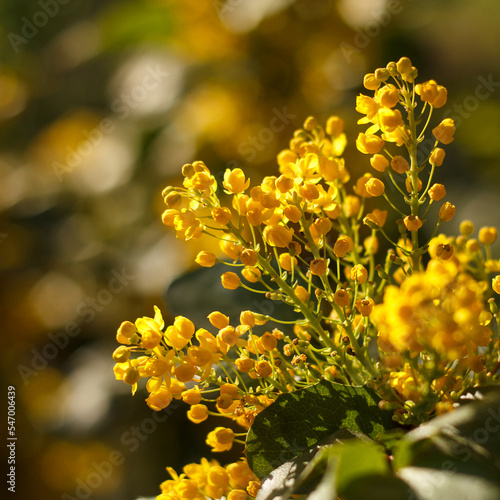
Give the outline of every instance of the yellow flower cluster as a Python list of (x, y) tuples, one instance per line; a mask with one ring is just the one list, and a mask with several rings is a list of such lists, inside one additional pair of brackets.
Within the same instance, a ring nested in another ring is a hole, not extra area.
[(215, 460), (209, 461), (203, 457), (200, 464), (188, 464), (183, 469), (183, 473), (179, 476), (172, 468), (166, 467), (172, 479), (164, 481), (160, 486), (162, 492), (156, 500), (204, 500), (208, 498), (220, 499), (224, 496), (228, 500), (247, 500), (248, 496), (255, 497), (261, 483), (251, 470), (245, 460), (241, 460), (223, 467)]
[[(270, 300), (286, 303), (299, 317), (294, 321), (243, 310), (237, 323), (218, 310), (207, 316), (214, 330), (198, 328), (187, 318), (179, 316), (167, 327), (157, 307), (154, 317), (122, 322), (116, 337), (121, 346), (114, 352), (116, 378), (132, 385), (134, 393), (141, 378), (146, 378), (147, 404), (156, 411), (167, 407), (173, 399), (181, 399), (190, 406), (186, 416), (194, 423), (204, 422), (210, 415), (229, 418), (242, 427), (242, 432), (218, 425), (205, 438), (213, 452), (223, 452), (242, 444), (257, 415), (281, 395), (326, 379), (349, 385), (369, 384), (378, 390), (382, 407), (393, 411), (396, 422), (415, 426), (439, 413), (452, 410), (461, 393), (469, 387), (497, 382), (500, 370), (498, 333), (499, 313), (493, 296), (500, 293), (500, 261), (492, 258), (491, 247), (498, 235), (494, 227), (481, 227), (475, 239), (473, 223), (464, 220), (456, 239), (436, 232), (442, 223), (452, 219), (456, 210), (452, 202), (444, 201), (432, 216), (432, 205), (446, 198), (446, 186), (432, 181), (436, 170), (445, 160), (444, 146), (454, 141), (455, 125), (449, 118), (430, 128), (432, 112), (446, 104), (447, 90), (433, 80), (416, 84), (417, 70), (407, 57), (365, 76), (364, 85), (374, 96), (359, 95), (355, 107), (363, 116), (358, 122), (369, 127), (357, 136), (356, 149), (369, 156), (370, 171), (352, 181), (342, 156), (347, 143), (342, 119), (332, 115), (323, 126), (310, 116), (277, 157), (278, 171), (253, 187), (242, 168), (226, 169), (221, 183), (201, 160), (182, 167), (183, 187), (168, 187), (162, 192), (166, 208), (161, 219), (182, 241), (209, 235), (219, 241), (220, 252), (201, 250), (194, 261), (201, 266), (228, 265), (230, 270), (221, 274), (221, 286), (232, 291), (242, 286)], [(163, 483), (159, 500), (221, 498), (240, 500), (256, 496), (260, 485), (244, 461), (224, 467), (204, 459), (200, 464), (189, 464), (180, 476), (169, 468), (172, 479)], [(384, 258), (377, 262), (382, 237), (390, 246)], [(367, 210), (372, 198), (384, 198), (383, 207)], [(423, 224), (430, 230), (425, 242), (419, 241)], [(269, 321), (283, 324), (283, 329), (265, 329)], [(376, 339), (378, 354), (372, 353)]]

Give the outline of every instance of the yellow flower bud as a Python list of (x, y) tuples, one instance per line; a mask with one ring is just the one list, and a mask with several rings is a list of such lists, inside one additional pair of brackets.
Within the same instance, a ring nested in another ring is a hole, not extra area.
[(234, 290), (238, 288), (240, 286), (241, 282), (241, 281), (237, 274), (236, 274), (232, 272), (225, 272), (221, 277), (221, 282), (223, 287), (230, 290)]
[(349, 294), (346, 290), (342, 289), (340, 289), (335, 292), (334, 297), (334, 303), (341, 307), (346, 307), (350, 305), (350, 301), (351, 301)]
[(326, 130), (327, 134), (331, 136), (336, 137), (340, 136), (340, 134), (342, 134), (344, 127), (344, 123), (342, 119), (337, 116), (332, 116), (328, 118), (326, 126)]
[(287, 271), (291, 271), (292, 270), (292, 266), (296, 266), (297, 264), (297, 260), (296, 258), (291, 256), (290, 253), (286, 252), (279, 255), (279, 264), (281, 268)]
[(326, 235), (332, 228), (332, 223), (330, 219), (325, 217), (321, 217), (317, 219), (316, 219), (313, 224), (311, 228), (312, 229), (319, 235)]
[(454, 121), (450, 118), (446, 118), (436, 127), (432, 131), (432, 133), (437, 140), (443, 144), (450, 144), (454, 140), (455, 126)]
[(221, 225), (225, 226), (226, 225), (230, 222), (232, 217), (230, 209), (226, 207), (215, 207), (212, 211), (212, 216), (215, 221), (216, 222)]
[(428, 192), (430, 198), (434, 201), (439, 201), (445, 197), (446, 195), (446, 190), (445, 186), (441, 184), (436, 183), (431, 186), (431, 187)]
[(256, 497), (261, 486), (261, 483), (258, 481), (250, 481), (248, 486), (247, 489), (248, 494), (252, 497)]
[(337, 240), (334, 245), (333, 251), (335, 255), (339, 258), (343, 258), (346, 254), (354, 249), (354, 244), (351, 238), (347, 236), (340, 236)]
[(281, 225), (276, 224), (274, 225), (270, 225), (265, 227), (263, 234), (264, 238), (269, 245), (283, 248), (287, 247), (289, 243), (291, 243), (294, 232), (292, 228), (287, 228)]
[(391, 161), (391, 168), (396, 172), (400, 174), (404, 173), (410, 169), (408, 161), (403, 157), (398, 155), (393, 157)]
[(429, 159), (429, 162), (437, 166), (441, 166), (444, 160), (445, 156), (445, 151), (441, 148), (436, 147), (432, 152)]
[(351, 270), (351, 271), (350, 275), (352, 280), (359, 284), (363, 284), (367, 279), (368, 277), (368, 273), (366, 269), (363, 265), (359, 264), (356, 264)]
[(224, 328), (229, 325), (229, 317), (225, 315), (218, 311), (214, 311), (208, 315), (209, 322), (216, 328), (220, 330)]
[(461, 222), (460, 227), (460, 233), (464, 236), (470, 236), (474, 231), (474, 227), (472, 222), (468, 220), (465, 220)]
[(127, 347), (123, 346), (120, 346), (114, 351), (112, 356), (114, 361), (117, 363), (123, 363), (127, 361), (130, 357), (130, 351)]
[(436, 249), (436, 255), (439, 259), (444, 260), (448, 260), (453, 255), (454, 251), (452, 245), (448, 244), (439, 244)]
[(404, 225), (408, 231), (416, 231), (422, 227), (422, 222), (419, 218), (418, 216), (417, 216), (410, 215), (405, 217), (403, 221)]
[(281, 175), (276, 181), (276, 188), (282, 193), (286, 193), (290, 191), (294, 186), (294, 181), (292, 178)]
[(408, 57), (403, 57), (399, 59), (399, 60), (396, 64), (397, 71), (401, 74), (411, 73), (413, 67), (411, 61)]
[[(207, 444), (212, 447), (212, 452), (220, 452), (230, 450), (232, 446), (234, 438), (234, 433), (232, 429), (228, 428), (221, 427), (217, 427), (208, 434), (206, 441)], [(195, 498), (193, 497), (184, 497), (187, 498)]]
[(242, 311), (240, 314), (240, 324), (249, 326), (250, 328), (254, 327), (256, 323), (255, 316), (253, 312), (249, 310), (245, 310), (247, 311)]
[(438, 108), (440, 108), (446, 104), (447, 100), (447, 90), (444, 86), (438, 85), (437, 90), (438, 90), (438, 94), (436, 98), (430, 103), (433, 107)]
[(194, 404), (187, 413), (188, 419), (194, 423), (200, 423), (208, 418), (208, 409), (206, 405), (200, 404)]
[(195, 386), (194, 388), (187, 390), (182, 393), (182, 399), (183, 401), (191, 406), (199, 404), (201, 401), (202, 395), (198, 386)]
[(136, 328), (135, 324), (130, 322), (131, 321), (123, 321), (117, 331), (118, 334), (128, 339), (132, 338), (136, 333)]
[(481, 243), (486, 245), (490, 245), (494, 243), (496, 241), (497, 237), (497, 229), (494, 227), (483, 227), (479, 230), (479, 234), (478, 238)]
[(374, 73), (369, 73), (364, 76), (363, 84), (366, 89), (371, 90), (377, 90), (380, 86), (381, 82), (377, 80)]
[(312, 116), (308, 116), (310, 117), (307, 117), (304, 123), (304, 130), (312, 131), (319, 126), (317, 119)]
[(306, 303), (309, 299), (309, 294), (306, 289), (302, 286), (299, 285), (294, 288), (294, 291), (297, 297), (300, 301)]
[(500, 294), (500, 275), (498, 275), (494, 277), (492, 281), (492, 287), (494, 291), (498, 294)]
[(256, 283), (260, 280), (261, 276), (261, 272), (257, 267), (247, 266), (241, 271), (242, 276), (248, 281), (252, 283)]
[(427, 102), (431, 104), (438, 96), (437, 82), (431, 79), (430, 81), (415, 85), (415, 91), (420, 97), (423, 102)]
[(445, 202), (441, 207), (439, 211), (439, 217), (442, 221), (447, 222), (451, 220), (455, 214), (456, 208), (454, 205), (448, 202)]
[(179, 215), (179, 211), (175, 209), (168, 209), (163, 212), (162, 217), (162, 223), (167, 226), (172, 228), (175, 224), (175, 217)]
[(398, 104), (400, 95), (399, 91), (395, 86), (391, 85), (385, 85), (380, 91), (378, 95), (378, 99), (381, 105), (387, 108), (392, 108)]
[(380, 172), (385, 172), (385, 170), (389, 167), (389, 163), (388, 159), (384, 156), (380, 154), (376, 154), (370, 158), (370, 163), (372, 167), (376, 170)]
[(265, 360), (261, 360), (255, 364), (255, 370), (259, 376), (265, 378), (271, 375), (273, 371), (272, 367), (269, 362)]
[(266, 332), (261, 338), (261, 344), (263, 348), (267, 351), (271, 351), (275, 349), (277, 345), (277, 340), (273, 335), (272, 333), (268, 332)]
[(228, 169), (225, 170), (223, 185), (226, 190), (234, 194), (243, 192), (247, 189), (250, 183), (250, 180), (245, 180), (245, 175), (241, 168), (237, 168), (232, 170)]
[(254, 366), (254, 361), (251, 359), (247, 357), (241, 357), (243, 358), (238, 358), (234, 361), (238, 369), (241, 373), (248, 373)]
[(369, 179), (365, 186), (367, 193), (373, 197), (380, 196), (384, 193), (385, 189), (385, 187), (384, 182), (377, 178), (372, 178), (370, 179)]
[(478, 240), (474, 239), (471, 239), (467, 241), (466, 245), (466, 249), (470, 252), (474, 253), (479, 251), (481, 248), (480, 244), (479, 244)]
[(227, 497), (227, 500), (247, 500), (248, 496), (246, 491), (239, 489), (235, 489), (230, 491)]
[(357, 299), (356, 302), (355, 306), (359, 313), (364, 317), (369, 316), (371, 313), (375, 305), (374, 300), (368, 297), (364, 299)]
[(257, 263), (258, 259), (258, 254), (255, 250), (251, 249), (246, 249), (241, 252), (240, 257), (240, 262), (246, 266), (253, 266)]
[(363, 243), (363, 244), (367, 253), (372, 254), (373, 254), (377, 253), (379, 246), (378, 238), (375, 236), (370, 236), (366, 238), (365, 239)]
[[(413, 190), (411, 182), (411, 178), (408, 178), (408, 176), (405, 180), (405, 185), (408, 192), (411, 193)], [(420, 191), (422, 187), (422, 183), (420, 179), (420, 178), (417, 177), (417, 192), (419, 192)]]
[(187, 353), (190, 360), (195, 366), (201, 367), (206, 365), (212, 361), (212, 353), (207, 349), (203, 347), (199, 346), (189, 346)]
[(129, 367), (125, 372), (123, 378), (124, 382), (130, 385), (133, 385), (137, 383), (140, 379), (140, 375), (136, 368), (132, 367)]
[(183, 361), (178, 365), (174, 369), (174, 374), (177, 379), (181, 382), (187, 382), (191, 381), (196, 374), (197, 370), (194, 364), (190, 361), (188, 356), (183, 356)]
[[(209, 485), (224, 489), (228, 488), (230, 478), (228, 473), (223, 467), (215, 465), (216, 466), (211, 466), (208, 472), (207, 479)], [(217, 497), (221, 496), (219, 492), (215, 495), (209, 495), (212, 497)]]
[(203, 267), (211, 267), (215, 264), (216, 260), (216, 258), (215, 254), (205, 251), (200, 251), (195, 259), (196, 263)]
[(344, 202), (342, 207), (347, 217), (354, 217), (358, 215), (360, 209), (361, 203), (359, 197), (351, 195), (345, 196)]
[(195, 327), (192, 321), (185, 317), (181, 316), (177, 316), (174, 321), (174, 326), (182, 337), (186, 339), (191, 339), (195, 332)]
[(328, 266), (327, 261), (321, 258), (318, 258), (311, 261), (310, 266), (310, 270), (313, 275), (320, 276), (325, 275), (328, 271)]
[(378, 112), (379, 123), (381, 128), (385, 131), (392, 132), (399, 127), (404, 125), (403, 119), (400, 111), (397, 109), (381, 108)]
[(165, 408), (171, 403), (172, 399), (172, 395), (169, 390), (165, 387), (161, 387), (159, 390), (152, 392), (146, 400), (147, 405), (152, 409), (156, 411), (160, 411)]
[(380, 152), (383, 148), (385, 144), (384, 140), (378, 136), (374, 134), (370, 134), (360, 133), (356, 140), (356, 147), (361, 153), (368, 154), (372, 155)]

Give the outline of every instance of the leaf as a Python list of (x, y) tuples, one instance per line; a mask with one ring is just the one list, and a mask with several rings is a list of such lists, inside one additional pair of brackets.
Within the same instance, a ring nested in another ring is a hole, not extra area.
[(416, 498), (421, 499), (438, 498), (442, 500), (462, 499), (467, 500), (500, 498), (500, 390), (497, 390), (484, 395), (484, 399), (468, 403), (452, 412), (434, 419), (411, 431), (400, 440), (394, 451), (394, 467), (397, 475), (409, 484), (416, 492)]
[(290, 393), (280, 395), (273, 404), (258, 414), (248, 434), (246, 444), (246, 452), (249, 465), (259, 478), (264, 478), (273, 470), (310, 447), (329, 438), (335, 439), (339, 431), (346, 429), (377, 439), (387, 430), (395, 426), (390, 413), (379, 410), (378, 405), (379, 398), (374, 390), (366, 387), (352, 387), (330, 382), (324, 380), (308, 388)]
[(490, 481), (475, 475), (457, 473), (455, 470), (443, 470), (420, 467), (406, 467), (397, 473), (415, 492), (414, 499), (423, 500), (437, 499), (442, 500), (498, 500), (500, 497), (500, 486)]
[(384, 449), (374, 441), (357, 438), (334, 444), (311, 447), (300, 455), (280, 466), (264, 479), (256, 500), (270, 500), (274, 499), (287, 500), (294, 494), (310, 493), (307, 500), (335, 500), (339, 494), (344, 500), (363, 498), (386, 500), (397, 500), (409, 497), (410, 489), (402, 480), (392, 476)]

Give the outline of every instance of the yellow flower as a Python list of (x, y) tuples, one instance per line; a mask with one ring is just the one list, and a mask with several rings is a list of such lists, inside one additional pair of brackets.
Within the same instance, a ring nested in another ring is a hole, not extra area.
[(245, 180), (245, 175), (241, 168), (237, 168), (232, 170), (226, 169), (224, 176), (223, 185), (226, 190), (233, 194), (241, 193), (246, 190), (249, 186), (251, 180)]
[(177, 316), (174, 320), (174, 326), (177, 330), (180, 336), (188, 340), (191, 339), (195, 332), (195, 327), (192, 321), (185, 317), (181, 316)]
[(497, 237), (497, 229), (494, 227), (483, 227), (479, 230), (479, 234), (478, 238), (480, 242), (486, 245), (490, 245), (494, 243), (496, 241)]
[(254, 366), (254, 361), (250, 358), (246, 357), (236, 358), (235, 363), (238, 369), (241, 373), (248, 373)]
[(206, 441), (207, 444), (212, 447), (212, 452), (220, 452), (230, 450), (233, 444), (234, 437), (234, 433), (232, 429), (228, 428), (221, 427), (217, 427), (208, 434)]
[(380, 172), (385, 172), (385, 171), (389, 166), (389, 162), (386, 157), (380, 154), (376, 154), (370, 158), (370, 163), (372, 167), (376, 170)]
[(340, 289), (335, 292), (334, 297), (334, 303), (341, 307), (347, 307), (350, 303), (350, 298), (349, 294), (346, 290), (342, 289)]
[(155, 314), (155, 318), (144, 317), (137, 319), (135, 323), (137, 330), (141, 336), (141, 344), (147, 349), (153, 349), (158, 346), (163, 335), (161, 330), (164, 326), (164, 322), (160, 311), (158, 307), (154, 306)]
[(445, 197), (446, 195), (446, 190), (445, 186), (441, 184), (436, 183), (431, 186), (431, 187), (428, 192), (429, 194), (430, 199), (434, 201), (438, 201)]
[(351, 270), (351, 279), (357, 283), (360, 284), (364, 283), (367, 279), (368, 277), (368, 273), (366, 269), (363, 265), (359, 264), (356, 264)]
[(118, 335), (120, 335), (128, 339), (132, 338), (136, 333), (136, 326), (132, 323), (129, 321), (123, 321), (117, 331)]
[(273, 369), (269, 362), (265, 360), (262, 360), (255, 363), (255, 370), (258, 374), (261, 377), (265, 378), (271, 375), (273, 371)]
[(383, 107), (388, 108), (393, 108), (399, 101), (400, 94), (398, 89), (394, 85), (388, 84), (379, 90), (376, 95), (378, 100)]
[(498, 275), (494, 277), (492, 281), (492, 287), (494, 291), (498, 294), (500, 294), (500, 275)]
[(391, 161), (391, 165), (392, 169), (398, 173), (402, 174), (410, 169), (408, 162), (404, 157), (398, 155), (393, 157)]
[(365, 317), (370, 315), (375, 305), (374, 300), (368, 297), (364, 299), (357, 299), (355, 305), (356, 308), (361, 315)]
[(238, 288), (240, 285), (241, 281), (237, 274), (236, 274), (232, 272), (225, 272), (221, 277), (221, 282), (223, 287), (230, 290), (234, 290)]
[[(400, 111), (397, 109), (381, 108), (378, 112), (378, 118), (380, 126), (385, 132), (392, 132), (398, 128), (404, 125), (403, 119)], [(376, 154), (378, 151), (375, 151)]]
[(279, 264), (281, 268), (287, 271), (291, 271), (292, 270), (292, 266), (297, 266), (297, 260), (296, 258), (291, 256), (289, 252), (285, 252), (279, 255)]
[(294, 288), (294, 292), (300, 301), (306, 303), (309, 299), (309, 294), (306, 289), (302, 286), (299, 285)]
[(193, 364), (188, 356), (183, 356), (181, 363), (177, 365), (174, 369), (174, 374), (177, 379), (181, 382), (190, 382), (193, 378), (197, 372), (195, 365)]
[(346, 254), (354, 249), (354, 244), (352, 240), (349, 236), (340, 236), (337, 240), (334, 245), (333, 251), (335, 255), (339, 258), (343, 258)]
[(472, 222), (468, 220), (465, 220), (460, 223), (460, 231), (461, 235), (466, 236), (470, 236), (474, 231), (474, 226)]
[(203, 267), (211, 267), (215, 264), (216, 260), (216, 258), (215, 254), (205, 251), (200, 251), (195, 259), (196, 263)]
[(384, 140), (377, 136), (378, 135), (370, 134), (360, 133), (356, 141), (356, 147), (361, 153), (368, 154), (372, 155), (380, 152), (383, 148), (385, 144)]
[(310, 270), (312, 274), (317, 276), (321, 276), (326, 274), (328, 270), (328, 266), (327, 262), (323, 259), (321, 258), (317, 258), (319, 259), (314, 259), (310, 264)]
[(199, 404), (201, 402), (201, 398), (202, 396), (200, 390), (197, 385), (193, 388), (183, 392), (182, 395), (182, 399), (183, 401), (191, 406)]
[(366, 89), (371, 90), (376, 90), (380, 87), (381, 83), (377, 78), (376, 78), (374, 73), (369, 73), (364, 76), (363, 83)]
[(450, 144), (454, 139), (455, 128), (454, 121), (450, 118), (446, 118), (436, 127), (432, 131), (432, 133), (436, 139), (440, 142), (444, 144)]
[(405, 226), (408, 231), (416, 231), (422, 227), (422, 222), (419, 218), (418, 216), (409, 215), (404, 218), (403, 222)]
[(216, 328), (220, 330), (220, 329), (224, 328), (229, 325), (229, 317), (225, 315), (218, 311), (214, 311), (208, 315), (209, 322)]
[(432, 152), (429, 159), (429, 162), (437, 166), (441, 166), (444, 160), (445, 156), (445, 151), (441, 148), (435, 148)]
[(160, 411), (165, 408), (171, 403), (172, 399), (172, 395), (166, 387), (162, 386), (160, 389), (150, 394), (146, 401), (148, 406), (152, 409), (156, 411)]
[(452, 204), (448, 202), (445, 202), (441, 207), (439, 211), (439, 218), (445, 222), (447, 222), (452, 219), (455, 213), (456, 209), (456, 207)]
[(230, 209), (226, 207), (215, 207), (212, 211), (212, 216), (215, 221), (219, 224), (223, 226), (225, 226), (231, 221), (232, 215)]
[(358, 215), (361, 205), (359, 197), (353, 195), (349, 195), (345, 197), (342, 207), (345, 213), (346, 217), (354, 217)]
[(261, 272), (257, 267), (247, 266), (241, 271), (241, 273), (246, 280), (252, 283), (256, 283), (260, 280), (261, 276)]
[(200, 423), (208, 418), (208, 409), (206, 405), (200, 404), (195, 404), (188, 410), (187, 415), (190, 421), (194, 423)]
[(275, 247), (279, 247), (284, 248), (288, 246), (292, 242), (293, 234), (294, 232), (292, 228), (287, 228), (281, 225), (270, 225), (265, 227), (263, 234), (264, 238), (268, 244)]
[(385, 187), (384, 182), (377, 178), (370, 178), (367, 182), (365, 186), (367, 193), (371, 196), (375, 197), (380, 196), (384, 193), (385, 189)]
[(237, 489), (230, 491), (227, 497), (227, 500), (247, 500), (248, 496), (246, 491), (238, 489)]

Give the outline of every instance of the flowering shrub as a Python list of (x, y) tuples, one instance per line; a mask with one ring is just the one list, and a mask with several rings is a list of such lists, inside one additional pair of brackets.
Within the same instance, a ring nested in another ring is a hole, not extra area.
[[(457, 238), (438, 233), (440, 226), (454, 217), (456, 207), (446, 200), (446, 188), (432, 179), (445, 160), (445, 147), (454, 140), (455, 124), (448, 117), (432, 127), (432, 115), (447, 102), (447, 90), (433, 80), (416, 84), (417, 71), (407, 57), (365, 76), (363, 85), (374, 95), (358, 95), (355, 109), (363, 115), (358, 123), (369, 127), (356, 138), (357, 149), (369, 157), (370, 170), (353, 183), (342, 155), (347, 142), (340, 117), (329, 117), (324, 128), (312, 116), (295, 132), (288, 148), (278, 154), (279, 175), (266, 177), (254, 188), (239, 167), (225, 172), (221, 189), (208, 167), (200, 160), (182, 167), (183, 187), (168, 187), (162, 192), (167, 207), (161, 219), (182, 241), (209, 235), (218, 240), (225, 259), (203, 250), (194, 259), (202, 268), (221, 263), (232, 269), (221, 274), (222, 287), (232, 290), (242, 287), (289, 306), (296, 314), (293, 321), (244, 309), (237, 319), (215, 310), (208, 316), (212, 329), (199, 328), (189, 319), (180, 315), (167, 327), (157, 307), (154, 316), (121, 323), (116, 337), (120, 345), (114, 353), (116, 378), (132, 386), (133, 394), (142, 378), (149, 393), (146, 403), (154, 410), (163, 410), (176, 398), (191, 406), (186, 415), (195, 424), (211, 418), (218, 424), (205, 439), (215, 453), (240, 446), (242, 460), (222, 467), (215, 459), (187, 465), (179, 476), (171, 467), (157, 499), (206, 499), (288, 498), (292, 494), (322, 498), (378, 498), (371, 483), (378, 485), (385, 498), (447, 498), (451, 470), (454, 485), (460, 484), (463, 465), (449, 441), (465, 447), (476, 467), (492, 455), (500, 426), (482, 443), (468, 436), (499, 405), (498, 392), (486, 397), (487, 386), (497, 386), (499, 365), (498, 308), (492, 296), (500, 291), (500, 261), (492, 259), (490, 249), (498, 234), (494, 227), (481, 228), (476, 239), (472, 222), (463, 221)], [(495, 471), (465, 499), (498, 497), (499, 455), (487, 465)], [(444, 475), (438, 483), (428, 480), (429, 469)], [(371, 198), (381, 198), (379, 208), (368, 210)], [(466, 397), (485, 401), (465, 405)], [(451, 465), (446, 470), (440, 465), (446, 458)], [(432, 489), (431, 496), (422, 491), (422, 485)], [(437, 217), (432, 215), (434, 204), (439, 204)], [(270, 323), (283, 325), (282, 329), (267, 327)], [(444, 431), (452, 425), (455, 437)]]

